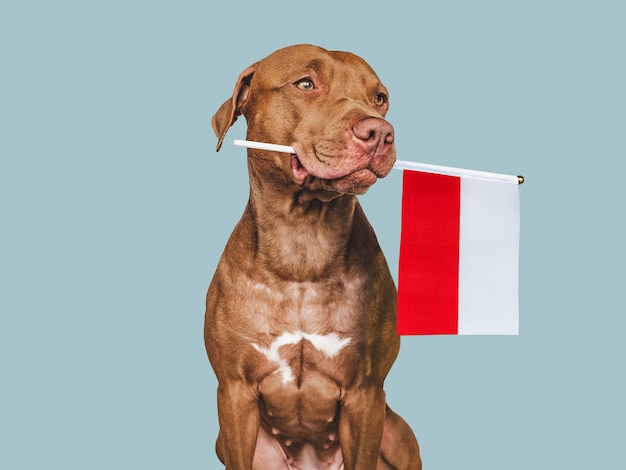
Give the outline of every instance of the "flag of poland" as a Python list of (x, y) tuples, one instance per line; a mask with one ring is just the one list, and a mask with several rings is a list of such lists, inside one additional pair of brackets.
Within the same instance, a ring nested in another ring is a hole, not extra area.
[(484, 335), (492, 334), (513, 335), (518, 334), (519, 189), (517, 184), (407, 170), (403, 171), (402, 224), (398, 282), (398, 313), (397, 332), (401, 335), (467, 334)]

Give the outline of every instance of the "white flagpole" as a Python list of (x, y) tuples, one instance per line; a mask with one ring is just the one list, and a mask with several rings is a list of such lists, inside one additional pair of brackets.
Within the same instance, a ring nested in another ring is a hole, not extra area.
[(430, 173), (442, 174), (451, 176), (464, 177), (481, 180), (520, 184), (524, 183), (524, 177), (518, 176), (473, 170), (436, 165), (397, 160), (394, 165), (394, 169), (420, 171)]
[[(411, 170), (432, 173), (490, 181), (502, 182), (520, 184), (524, 182), (523, 176), (517, 176), (495, 173), (473, 170), (463, 169), (436, 165), (397, 160), (394, 165), (393, 169), (404, 170)], [(290, 146), (242, 140), (235, 140), (234, 145), (250, 148), (294, 154), (294, 149)]]
[(233, 145), (244, 147), (263, 150), (273, 151), (285, 153), (295, 154), (294, 149), (290, 146), (274, 144), (258, 142), (243, 140), (235, 140)]

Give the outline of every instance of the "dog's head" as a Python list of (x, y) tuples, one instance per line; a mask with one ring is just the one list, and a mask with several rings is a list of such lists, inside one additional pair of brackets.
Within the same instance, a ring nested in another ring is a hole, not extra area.
[(361, 58), (346, 52), (329, 51), (311, 45), (299, 45), (281, 49), (244, 70), (240, 75), (231, 98), (223, 104), (213, 118), (213, 128), (218, 137), (217, 151), (228, 129), (240, 115), (245, 115), (248, 127), (247, 139), (256, 141), (293, 146), (296, 153), (290, 156), (267, 151), (249, 151), (251, 166), (260, 165), (262, 174), (273, 174), (281, 178), (281, 182), (297, 189), (321, 190), (347, 194), (362, 194), (379, 178), (387, 176), (395, 161), (394, 129), (384, 118), (389, 106), (387, 91), (370, 66)]

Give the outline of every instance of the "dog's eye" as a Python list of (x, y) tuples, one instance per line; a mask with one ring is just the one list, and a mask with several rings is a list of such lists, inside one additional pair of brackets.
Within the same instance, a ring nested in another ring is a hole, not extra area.
[(307, 91), (312, 90), (315, 88), (313, 81), (309, 78), (305, 78), (300, 80), (295, 83), (296, 87), (300, 89), (301, 90)]
[(382, 106), (386, 103), (388, 102), (388, 98), (386, 94), (384, 93), (380, 93), (376, 95), (374, 99), (374, 103), (378, 106)]

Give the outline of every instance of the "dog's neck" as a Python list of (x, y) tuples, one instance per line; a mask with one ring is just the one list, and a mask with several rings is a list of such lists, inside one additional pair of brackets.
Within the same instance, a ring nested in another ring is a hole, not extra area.
[(313, 281), (327, 277), (332, 273), (343, 269), (353, 232), (356, 211), (360, 212), (356, 196), (303, 189), (296, 190), (270, 179), (255, 179), (255, 184), (251, 184), (250, 197), (247, 210), (252, 217), (255, 228), (255, 237), (256, 259), (262, 262), (269, 271), (286, 280), (301, 281)]

